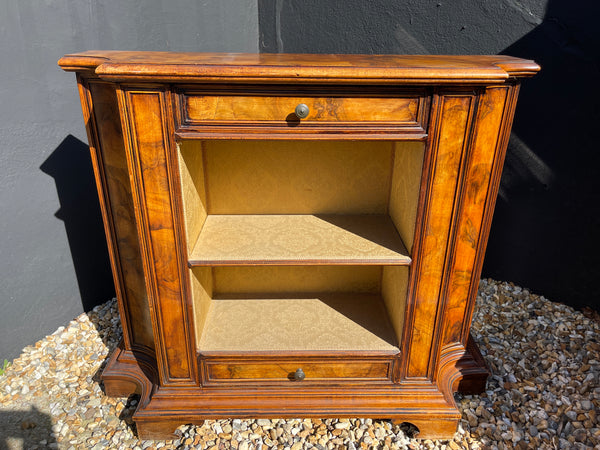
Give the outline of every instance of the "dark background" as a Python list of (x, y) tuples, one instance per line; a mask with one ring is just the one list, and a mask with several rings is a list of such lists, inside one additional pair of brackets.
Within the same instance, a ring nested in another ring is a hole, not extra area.
[(24, 347), (51, 333), (83, 312), (112, 298), (114, 290), (79, 98), (74, 74), (64, 72), (55, 64), (63, 54), (93, 49), (258, 52), (258, 8), (255, 1), (220, 0), (4, 0), (0, 2), (0, 203), (0, 362), (17, 357)]
[(594, 134), (600, 123), (600, 26), (600, 1), (513, 0), (384, 0), (254, 0), (161, 0), (118, 2), (106, 0), (9, 0), (0, 5), (0, 200), (1, 270), (0, 359), (17, 357), (21, 349), (114, 295), (109, 265), (74, 76), (61, 71), (55, 64), (62, 54), (92, 49), (314, 53), (505, 54), (533, 59), (542, 65), (542, 72), (522, 86), (482, 276), (515, 282), (549, 298), (577, 307), (591, 306), (599, 310), (600, 188), (597, 175), (600, 147)]

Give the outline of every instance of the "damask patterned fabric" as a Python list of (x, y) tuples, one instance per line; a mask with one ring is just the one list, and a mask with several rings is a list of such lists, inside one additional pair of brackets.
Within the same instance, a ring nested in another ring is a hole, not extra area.
[(200, 351), (306, 351), (347, 350), (361, 351), (368, 350), (391, 351), (398, 350), (392, 328), (387, 317), (385, 306), (378, 295), (324, 294), (305, 298), (281, 298), (213, 299), (199, 346)]
[(214, 262), (243, 261), (295, 261), (310, 260), (343, 261), (347, 264), (355, 261), (376, 260), (399, 264), (409, 264), (410, 258), (389, 216), (383, 215), (209, 215), (191, 257), (191, 260)]

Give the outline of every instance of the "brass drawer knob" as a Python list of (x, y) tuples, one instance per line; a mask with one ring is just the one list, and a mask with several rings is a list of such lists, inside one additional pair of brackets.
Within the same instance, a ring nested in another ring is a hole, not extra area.
[(305, 374), (301, 368), (299, 368), (295, 371), (294, 376), (294, 380), (299, 381), (303, 381), (305, 378)]
[(300, 119), (306, 118), (309, 114), (309, 108), (306, 104), (302, 103), (296, 106), (295, 111), (296, 116)]

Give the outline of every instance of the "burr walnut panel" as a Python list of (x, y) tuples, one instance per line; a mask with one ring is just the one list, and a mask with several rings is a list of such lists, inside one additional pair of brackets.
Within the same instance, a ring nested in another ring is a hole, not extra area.
[[(208, 85), (201, 88), (191, 86), (178, 92), (174, 99), (176, 115), (176, 131), (179, 137), (186, 138), (193, 137), (259, 139), (337, 139), (337, 134), (351, 134), (356, 137), (380, 140), (408, 139), (409, 135), (416, 139), (424, 138), (427, 119), (428, 94), (426, 89), (420, 88), (405, 89), (393, 87), (351, 86), (313, 86), (304, 88), (301, 94), (287, 86), (244, 86), (228, 85), (225, 89), (219, 85)], [(299, 114), (296, 107), (304, 109)]]
[(463, 299), (476, 292), (477, 284), (473, 281), (478, 279), (477, 269), (478, 244), (485, 229), (483, 224), (484, 212), (483, 206), (488, 198), (492, 172), (500, 137), (501, 122), (506, 109), (508, 89), (503, 87), (488, 90), (479, 100), (477, 128), (471, 152), (465, 162), (464, 174), (458, 207), (462, 209), (456, 231), (456, 242), (450, 270), (445, 319), (449, 323), (444, 331), (443, 344), (453, 344), (467, 338), (464, 333), (465, 323), (470, 323), (470, 314)]
[(301, 381), (305, 384), (371, 381), (391, 382), (392, 362), (374, 357), (353, 360), (349, 358), (342, 362), (333, 358), (305, 359), (298, 358), (278, 359), (271, 363), (241, 362), (237, 359), (233, 358), (229, 361), (207, 359), (201, 361), (205, 375), (205, 384), (242, 383), (278, 383), (287, 384), (297, 382), (294, 377), (297, 370), (301, 369), (306, 377)]
[[(283, 95), (275, 96), (263, 95), (259, 96), (239, 95), (216, 95), (212, 93), (205, 95), (185, 95), (182, 100), (186, 123), (209, 124), (213, 122), (234, 122), (236, 126), (247, 123), (256, 126), (262, 126), (266, 122), (275, 122), (307, 125), (314, 123), (330, 123), (334, 125), (346, 122), (402, 123), (416, 125), (418, 120), (419, 97), (399, 98), (395, 96), (374, 98), (370, 97), (357, 97), (347, 93), (340, 97), (288, 96)], [(300, 120), (295, 114), (295, 108), (300, 104), (305, 104), (309, 110), (308, 115)]]
[(119, 305), (125, 344), (128, 349), (135, 349), (153, 354), (155, 345), (153, 335), (139, 243), (135, 220), (132, 192), (129, 176), (124, 142), (115, 87), (107, 82), (91, 82), (86, 86), (82, 85), (82, 99), (84, 110), (90, 114), (88, 126), (94, 171), (98, 185), (103, 187), (99, 190), (107, 236), (110, 242), (109, 249), (117, 294), (120, 299)]
[(129, 134), (132, 140), (130, 159), (130, 165), (134, 166), (133, 174), (136, 179), (137, 196), (138, 226), (142, 228), (141, 239), (146, 259), (146, 279), (150, 281), (149, 295), (154, 315), (155, 336), (160, 343), (157, 353), (161, 361), (163, 383), (192, 383), (195, 376), (193, 365), (191, 334), (192, 323), (187, 319), (187, 308), (183, 295), (180, 263), (178, 259), (177, 243), (181, 238), (176, 231), (173, 202), (162, 193), (170, 191), (172, 179), (167, 164), (170, 153), (166, 140), (166, 130), (163, 126), (164, 122), (164, 101), (162, 92), (133, 91), (125, 93), (128, 106), (134, 113), (129, 124)]

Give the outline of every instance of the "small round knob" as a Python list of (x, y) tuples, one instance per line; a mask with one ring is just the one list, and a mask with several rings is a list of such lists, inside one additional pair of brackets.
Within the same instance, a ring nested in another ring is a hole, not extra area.
[(295, 371), (294, 376), (294, 380), (299, 381), (301, 381), (305, 379), (305, 374), (301, 368), (299, 368)]
[(306, 104), (302, 103), (298, 105), (297, 105), (295, 109), (295, 113), (298, 118), (302, 119), (307, 117), (309, 113), (309, 108)]

